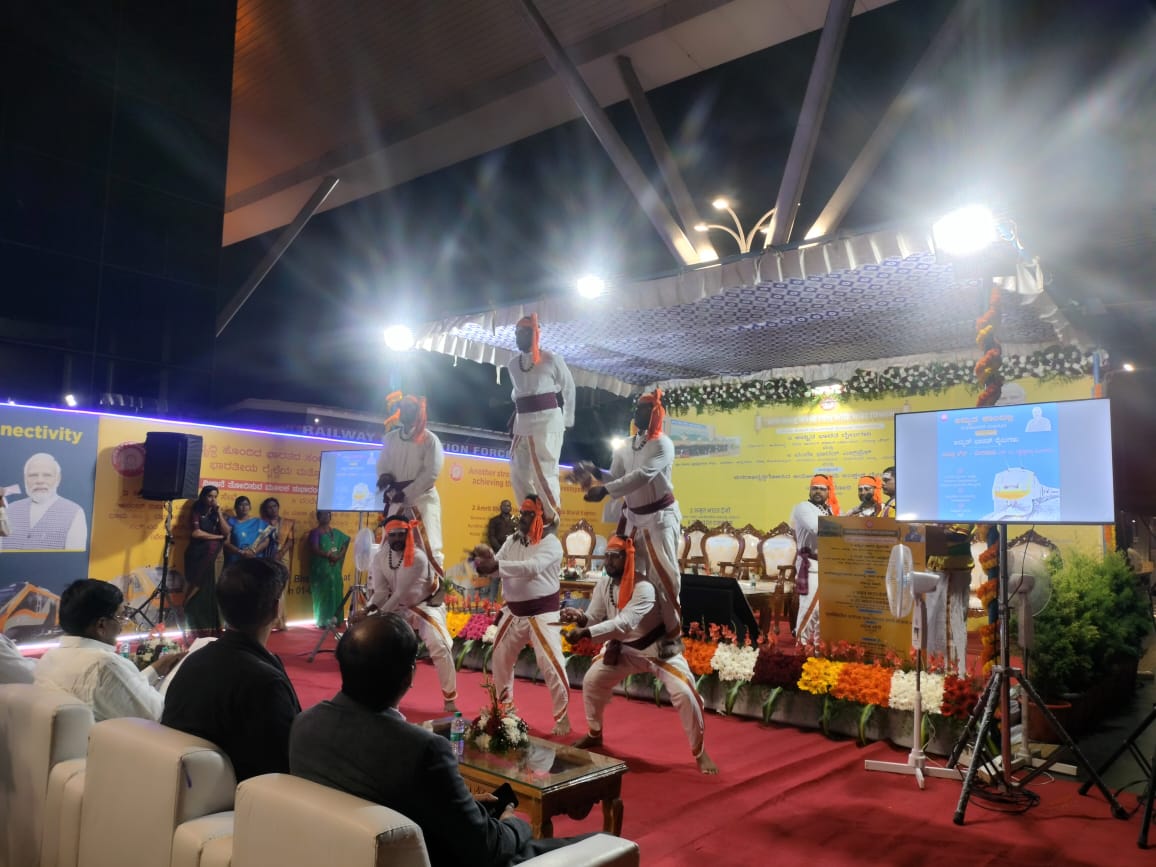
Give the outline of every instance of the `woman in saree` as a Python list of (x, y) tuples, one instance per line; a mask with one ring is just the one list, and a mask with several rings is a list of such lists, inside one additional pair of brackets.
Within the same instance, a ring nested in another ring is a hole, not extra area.
[(308, 542), (311, 557), (309, 575), (315, 624), (324, 630), (336, 617), (339, 626), (342, 619), (341, 605), (343, 596), (343, 585), (342, 568), (351, 537), (331, 525), (332, 512), (328, 511), (317, 511), (316, 516), (318, 526), (309, 533)]
[(269, 544), (271, 533), (267, 524), (261, 517), (251, 515), (251, 503), (247, 496), (239, 496), (234, 502), (234, 516), (226, 519), (231, 532), (224, 544), (225, 550), (225, 566), (244, 557), (255, 557), (260, 555)]
[(205, 485), (193, 506), (189, 525), (190, 537), (184, 560), (187, 589), (184, 608), (189, 633), (194, 637), (219, 634), (219, 616), (216, 600), (216, 561), (230, 530), (217, 503), (219, 488)]
[(282, 598), (282, 605), (274, 625), (274, 631), (286, 629), (285, 612), (285, 596), (294, 579), (293, 553), (296, 544), (295, 523), (292, 519), (281, 516), (279, 501), (272, 496), (264, 500), (260, 507), (260, 517), (273, 528), (267, 545), (259, 555), (265, 559), (275, 560), (284, 566), (289, 576)]

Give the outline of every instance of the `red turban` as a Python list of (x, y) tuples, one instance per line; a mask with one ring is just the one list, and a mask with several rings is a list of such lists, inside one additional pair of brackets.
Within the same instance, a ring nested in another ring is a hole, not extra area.
[(823, 474), (816, 474), (811, 479), (810, 486), (826, 487), (828, 491), (828, 504), (833, 515), (837, 516), (841, 513), (833, 480), (829, 475)]
[(403, 560), (403, 565), (407, 567), (413, 565), (414, 555), (414, 530), (418, 525), (418, 521), (411, 521), (400, 514), (396, 514), (386, 518), (383, 525), (384, 531), (387, 537), (393, 525), (401, 525), (407, 532)]
[(665, 411), (661, 402), (662, 392), (660, 388), (655, 388), (654, 392), (642, 395), (637, 402), (641, 405), (648, 404), (652, 405), (650, 420), (647, 431), (647, 439), (652, 439), (662, 434), (665, 415)]
[(533, 512), (535, 515), (528, 534), (528, 538), (531, 544), (538, 544), (541, 540), (544, 528), (543, 513), (543, 508), (540, 500), (528, 497), (522, 502), (520, 510), (523, 512)]
[(872, 475), (864, 475), (859, 478), (858, 485), (861, 487), (866, 486), (870, 486), (874, 489), (873, 498), (876, 506), (882, 505), (882, 496), (881, 481), (879, 477)]

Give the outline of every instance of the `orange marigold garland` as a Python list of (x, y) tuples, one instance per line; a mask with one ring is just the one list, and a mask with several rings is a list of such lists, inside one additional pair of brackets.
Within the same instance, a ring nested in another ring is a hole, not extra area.
[(980, 392), (976, 407), (994, 406), (1001, 395), (1004, 379), (1000, 371), (1002, 363), (1002, 347), (996, 336), (995, 327), (999, 318), (1001, 298), (1000, 290), (997, 285), (993, 285), (987, 310), (976, 322), (977, 334), (976, 341), (983, 354), (975, 366), (974, 371)]

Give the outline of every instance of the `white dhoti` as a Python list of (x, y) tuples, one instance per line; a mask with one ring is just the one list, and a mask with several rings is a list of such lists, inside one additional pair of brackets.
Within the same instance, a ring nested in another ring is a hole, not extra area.
[(601, 652), (583, 678), (583, 699), (588, 728), (591, 734), (601, 734), (604, 710), (611, 698), (614, 686), (630, 675), (638, 673), (650, 673), (660, 680), (666, 688), (679, 717), (693, 755), (696, 759), (703, 753), (705, 728), (702, 699), (695, 689), (693, 677), (683, 656), (678, 654), (668, 659), (660, 659), (653, 652), (653, 646), (643, 652), (623, 645), (617, 665), (606, 666)]
[(391, 504), (389, 508), (390, 515), (409, 510), (413, 519), (420, 520), (422, 529), (420, 539), (423, 549), (439, 574), (444, 576), (444, 560), (440, 497), (436, 489), (432, 489), (408, 502), (400, 504)]
[(404, 615), (409, 624), (419, 636), (426, 646), (436, 671), (445, 703), (455, 701), (457, 697), (456, 672), (454, 662), (452, 642), (446, 623), (446, 610), (444, 605), (434, 606), (420, 604), (404, 610)]
[(807, 559), (807, 592), (799, 594), (798, 617), (795, 625), (797, 642), (802, 643), (819, 638), (819, 628), (820, 624), (818, 591), (819, 585), (818, 560), (799, 555), (796, 559), (796, 582), (804, 570), (803, 560)]
[(681, 604), (680, 599), (681, 571), (679, 552), (683, 540), (681, 528), (681, 515), (677, 502), (652, 514), (638, 516), (625, 509), (627, 535), (633, 535), (637, 547), (644, 552), (649, 567), (647, 575), (660, 591), (658, 602), (662, 610), (667, 639), (679, 638), (682, 632)]
[(559, 460), (565, 432), (560, 426), (558, 430), (548, 430), (522, 435), (514, 435), (510, 453), (510, 471), (511, 483), (517, 502), (515, 506), (519, 506), (529, 494), (535, 494), (542, 500), (547, 519), (559, 514), (561, 495), (559, 475)]
[(558, 612), (517, 617), (504, 608), (494, 644), (492, 659), (493, 679), (500, 701), (513, 702), (514, 668), (522, 648), (528, 643), (533, 647), (538, 667), (551, 693), (554, 720), (556, 724), (568, 717), (569, 689), (561, 643), (561, 631), (559, 626), (549, 624), (558, 622)]
[(967, 616), (970, 599), (970, 586), (972, 574), (970, 569), (945, 570), (947, 580), (939, 583), (934, 591), (926, 595), (928, 629), (925, 644), (928, 653), (943, 653), (947, 670), (960, 676), (966, 676)]

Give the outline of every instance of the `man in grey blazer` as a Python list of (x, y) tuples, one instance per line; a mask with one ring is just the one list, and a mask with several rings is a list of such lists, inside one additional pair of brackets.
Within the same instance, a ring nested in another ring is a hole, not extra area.
[(509, 809), (496, 818), (467, 789), (447, 739), (406, 721), (397, 706), (412, 684), (419, 642), (411, 627), (395, 613), (369, 617), (352, 626), (338, 644), (337, 655), (343, 686), (336, 696), (305, 711), (294, 722), (290, 738), (290, 767), (293, 774), (396, 810), (414, 821), (422, 830), (432, 867), (497, 867), (513, 864), (571, 843), (577, 838), (532, 840), (530, 826)]

